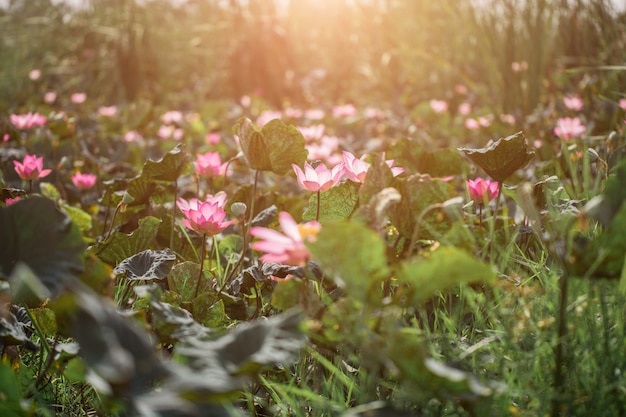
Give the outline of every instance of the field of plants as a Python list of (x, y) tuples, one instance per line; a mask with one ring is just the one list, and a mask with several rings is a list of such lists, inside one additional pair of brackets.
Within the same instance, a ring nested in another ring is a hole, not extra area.
[(207, 416), (385, 417), (626, 416), (626, 193), (626, 6), (606, 0), (98, 0), (80, 9), (52, 0), (7, 0), (0, 11), (0, 416), (202, 417)]

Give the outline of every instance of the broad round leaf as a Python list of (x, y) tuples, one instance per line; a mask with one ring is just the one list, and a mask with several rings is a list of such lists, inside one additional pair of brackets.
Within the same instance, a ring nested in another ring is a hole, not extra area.
[(172, 268), (176, 259), (176, 255), (171, 250), (167, 249), (159, 251), (154, 251), (148, 249), (132, 256), (121, 262), (113, 271), (116, 274), (124, 274), (130, 280), (160, 280), (166, 277)]
[(484, 148), (458, 148), (458, 150), (463, 152), (475, 163), (481, 168), (491, 177), (498, 182), (502, 182), (512, 175), (517, 170), (527, 165), (534, 158), (534, 151), (528, 147), (527, 140), (521, 131), (513, 135), (499, 139), (492, 144)]
[(47, 290), (53, 298), (75, 278), (79, 277), (83, 270), (82, 258), (84, 246), (79, 230), (65, 214), (58, 210), (54, 202), (46, 198), (36, 196), (21, 200), (7, 207), (0, 207), (0, 274), (8, 278), (15, 267), (19, 262), (25, 264), (36, 276)]

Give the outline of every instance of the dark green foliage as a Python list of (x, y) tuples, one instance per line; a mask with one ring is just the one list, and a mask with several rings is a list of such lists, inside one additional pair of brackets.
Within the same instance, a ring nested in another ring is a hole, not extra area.
[[(41, 197), (30, 197), (7, 207), (0, 207), (0, 271), (6, 280), (15, 274), (14, 268), (19, 267), (23, 277), (28, 275), (23, 268), (27, 267), (45, 287), (45, 296), (55, 297), (74, 282), (83, 271), (82, 255), (84, 246), (79, 230), (66, 215), (61, 212), (51, 200)], [(23, 285), (18, 281), (12, 280), (13, 291), (17, 291), (17, 287)], [(32, 302), (37, 303), (37, 299), (29, 299), (33, 295), (23, 294)]]
[(534, 158), (534, 151), (529, 148), (526, 138), (521, 131), (513, 135), (499, 139), (490, 145), (484, 148), (458, 148), (463, 152), (479, 167), (495, 180), (499, 182), (503, 182), (517, 170), (526, 166)]

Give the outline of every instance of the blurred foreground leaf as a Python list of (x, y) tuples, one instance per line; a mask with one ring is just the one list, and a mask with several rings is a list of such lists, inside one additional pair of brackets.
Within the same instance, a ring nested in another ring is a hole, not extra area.
[(373, 301), (380, 298), (379, 286), (388, 275), (386, 252), (386, 245), (376, 233), (359, 222), (353, 221), (338, 221), (324, 224), (315, 242), (308, 245), (314, 257), (326, 275), (334, 279), (339, 287), (343, 287), (350, 296), (363, 302)]
[(399, 298), (406, 298), (406, 305), (418, 305), (432, 297), (437, 293), (462, 283), (492, 282), (496, 277), (490, 266), (457, 247), (442, 247), (419, 258), (401, 264), (397, 274), (397, 283), (404, 286), (396, 293)]
[(51, 297), (56, 296), (73, 278), (77, 278), (83, 271), (83, 265), (82, 258), (84, 246), (79, 230), (65, 214), (58, 210), (54, 202), (46, 198), (33, 196), (19, 201), (7, 207), (0, 207), (0, 274), (6, 278), (10, 277), (15, 266), (19, 263), (27, 266), (41, 282)]

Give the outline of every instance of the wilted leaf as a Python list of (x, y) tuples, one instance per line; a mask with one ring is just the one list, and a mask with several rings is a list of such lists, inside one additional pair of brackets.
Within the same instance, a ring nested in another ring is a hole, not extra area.
[(251, 223), (251, 227), (267, 227), (276, 220), (278, 211), (276, 205), (272, 204), (271, 206), (264, 209), (255, 216)]
[(158, 232), (158, 228), (161, 220), (154, 217), (148, 216), (139, 220), (138, 228), (128, 235), (120, 232), (116, 232), (106, 240), (95, 245), (92, 249), (97, 256), (103, 261), (111, 265), (117, 265), (125, 259), (149, 248), (153, 245)]
[(153, 315), (154, 328), (162, 341), (169, 343), (174, 343), (185, 339), (194, 338), (201, 339), (210, 334), (212, 330), (197, 322), (193, 317), (190, 312), (178, 306), (153, 300), (150, 300), (150, 304)]
[[(348, 218), (352, 213), (358, 201), (360, 184), (350, 181), (346, 181), (326, 191), (321, 193), (319, 221), (338, 220), (342, 220)], [(309, 204), (302, 217), (304, 221), (315, 220), (317, 211), (317, 203), (318, 193), (313, 193), (309, 199)]]
[(175, 148), (170, 151), (159, 161), (155, 161), (148, 159), (145, 163), (142, 170), (141, 177), (145, 176), (148, 180), (175, 181), (182, 173), (188, 161), (188, 157), (184, 149), (184, 144), (178, 144)]
[(53, 307), (59, 321), (80, 346), (82, 357), (91, 369), (114, 389), (114, 394), (129, 396), (138, 395), (149, 390), (155, 380), (168, 374), (163, 362), (156, 355), (154, 346), (149, 335), (142, 329), (116, 311), (115, 306), (108, 301), (92, 293), (87, 289), (78, 287), (60, 297)]
[(248, 118), (240, 118), (232, 129), (239, 138), (243, 153), (251, 169), (270, 170), (279, 175), (284, 175), (292, 170), (291, 164), (302, 165), (306, 160), (308, 153), (305, 147), (305, 141), (300, 131), (291, 125), (287, 125), (278, 119), (271, 120), (259, 131)]
[(343, 287), (350, 296), (363, 302), (367, 302), (372, 295), (374, 301), (380, 298), (379, 286), (388, 275), (385, 243), (380, 238), (377, 233), (357, 221), (343, 221), (341, 222), (329, 222), (324, 225), (318, 235), (316, 242), (308, 244), (314, 258), (326, 275), (334, 279), (339, 287)]
[(502, 182), (512, 175), (517, 170), (527, 165), (534, 158), (534, 151), (528, 147), (527, 140), (521, 131), (513, 135), (499, 139), (492, 144), (484, 148), (458, 148), (458, 150), (463, 152), (475, 163), (496, 181)]
[(9, 277), (16, 264), (20, 262), (28, 266), (49, 292), (50, 296), (54, 297), (74, 278), (78, 277), (83, 271), (82, 257), (84, 246), (79, 230), (66, 215), (59, 211), (53, 202), (46, 198), (33, 196), (19, 201), (7, 207), (0, 207), (0, 274), (5, 277)]
[(195, 340), (188, 343), (183, 342), (175, 350), (176, 355), (185, 358), (188, 365), (192, 368), (200, 371), (216, 367), (222, 368), (230, 375), (237, 375), (248, 374), (256, 372), (264, 366), (289, 363), (295, 358), (305, 339), (300, 327), (301, 317), (299, 313), (290, 312), (282, 315), (273, 316), (267, 319), (244, 323), (232, 330), (227, 334), (216, 340), (210, 341), (201, 341)]
[(116, 274), (124, 274), (130, 280), (160, 280), (166, 277), (172, 268), (176, 259), (176, 255), (169, 249), (154, 251), (149, 249), (138, 253), (123, 261), (112, 271)]
[(403, 286), (397, 293), (399, 299), (405, 298), (406, 305), (417, 305), (432, 297), (437, 293), (462, 283), (492, 282), (496, 276), (490, 266), (467, 253), (455, 247), (441, 247), (427, 256), (401, 264), (397, 273), (397, 283)]

